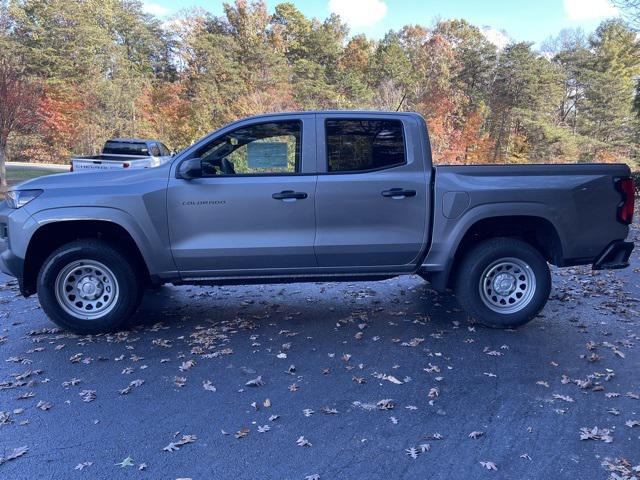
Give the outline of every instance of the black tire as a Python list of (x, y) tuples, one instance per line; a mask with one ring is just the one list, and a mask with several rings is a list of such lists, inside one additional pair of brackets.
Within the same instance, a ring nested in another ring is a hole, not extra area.
[(540, 252), (526, 242), (510, 238), (496, 238), (482, 242), (467, 252), (456, 271), (455, 286), (456, 296), (462, 308), (480, 323), (491, 328), (514, 328), (528, 323), (542, 310), (548, 299), (551, 287), (551, 278), (548, 264)]
[[(114, 331), (122, 327), (135, 312), (141, 301), (143, 290), (143, 284), (132, 262), (120, 251), (104, 241), (89, 239), (83, 239), (66, 244), (57, 249), (44, 261), (38, 274), (37, 285), (38, 298), (43, 309), (52, 321), (62, 328), (80, 334), (93, 334)], [(92, 295), (99, 298), (80, 298), (87, 293), (81, 288), (73, 288), (86, 283), (92, 283), (87, 287)]]

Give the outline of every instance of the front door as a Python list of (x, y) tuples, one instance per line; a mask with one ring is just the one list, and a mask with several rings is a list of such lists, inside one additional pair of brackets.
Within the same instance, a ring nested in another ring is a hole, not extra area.
[(200, 157), (204, 177), (188, 180), (175, 178), (175, 166), (170, 177), (167, 197), (169, 230), (174, 259), (184, 278), (204, 278), (214, 276), (247, 276), (295, 273), (297, 269), (308, 271), (317, 267), (313, 246), (315, 231), (315, 136), (313, 115), (275, 116), (271, 119), (249, 120), (223, 130), (211, 140), (184, 159)]
[(399, 272), (413, 270), (426, 244), (430, 200), (427, 194), (431, 171), (425, 169), (421, 140), (424, 127), (415, 116), (375, 114), (364, 116), (345, 113), (317, 115), (318, 154), (317, 158), (319, 175), (316, 192), (316, 212), (317, 228), (315, 249), (319, 267), (324, 272)]

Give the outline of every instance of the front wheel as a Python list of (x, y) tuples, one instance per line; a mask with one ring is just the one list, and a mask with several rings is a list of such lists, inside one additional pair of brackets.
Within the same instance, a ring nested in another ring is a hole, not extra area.
[(142, 283), (128, 258), (115, 248), (103, 241), (88, 239), (74, 241), (59, 248), (46, 259), (39, 272), (37, 286), (38, 296), (43, 309), (53, 322), (65, 329), (81, 334), (92, 334), (113, 331), (124, 325), (138, 307), (142, 294)]
[(487, 326), (497, 328), (511, 328), (520, 326), (532, 320), (542, 309), (546, 303), (550, 294), (551, 280), (548, 264), (542, 255), (528, 243), (513, 238), (497, 238), (485, 241), (466, 253), (456, 273), (455, 291), (460, 304), (474, 319)]

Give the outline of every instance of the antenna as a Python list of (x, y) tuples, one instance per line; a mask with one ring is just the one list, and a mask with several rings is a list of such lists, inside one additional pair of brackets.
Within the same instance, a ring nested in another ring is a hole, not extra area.
[(407, 94), (405, 91), (400, 102), (399, 103), (398, 108), (397, 106), (396, 112), (398, 112), (402, 106), (403, 103), (407, 95)]

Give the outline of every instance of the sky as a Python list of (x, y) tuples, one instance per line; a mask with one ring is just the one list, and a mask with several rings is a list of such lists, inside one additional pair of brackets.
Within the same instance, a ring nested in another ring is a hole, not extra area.
[[(290, 0), (308, 17), (326, 18), (331, 12), (338, 13), (349, 26), (351, 34), (363, 33), (370, 37), (379, 39), (389, 30), (396, 30), (407, 24), (421, 24), (429, 27), (436, 19), (463, 18), (477, 26), (485, 29), (498, 43), (506, 41), (502, 34), (515, 41), (532, 41), (538, 45), (564, 28), (581, 28), (588, 32), (593, 31), (602, 20), (619, 15), (619, 11), (607, 0), (415, 0)], [(222, 1), (192, 0), (143, 0), (145, 10), (164, 19), (185, 8), (201, 7), (215, 14), (222, 14)], [(282, 1), (266, 0), (270, 9)]]

